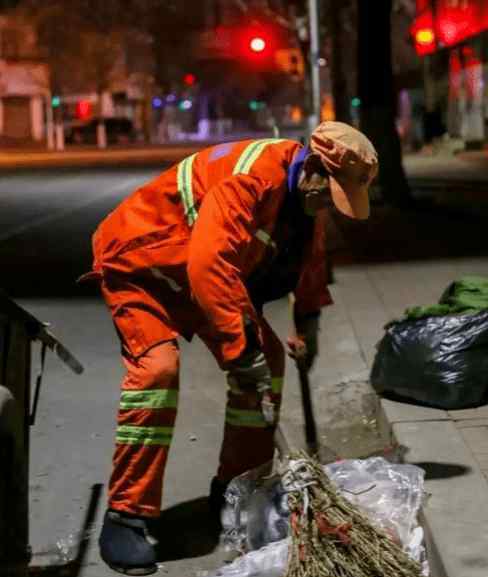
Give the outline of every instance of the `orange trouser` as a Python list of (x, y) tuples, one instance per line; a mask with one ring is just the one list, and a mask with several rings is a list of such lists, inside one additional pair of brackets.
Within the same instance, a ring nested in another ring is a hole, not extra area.
[[(179, 380), (179, 350), (176, 340), (169, 340), (152, 347), (143, 355), (137, 358), (123, 356), (127, 372), (122, 384), (113, 468), (109, 486), (109, 507), (138, 515), (159, 516), (162, 494), (163, 477), (177, 411)], [(260, 410), (260, 403), (256, 390), (247, 390), (239, 394), (229, 391), (226, 410), (224, 437), (220, 454), (220, 461), (217, 477), (225, 482), (250, 469), (263, 464), (272, 459), (274, 450), (274, 427), (266, 426)], [(280, 406), (285, 362), (284, 348), (280, 341), (263, 317), (261, 321), (265, 355), (272, 373), (273, 395), (278, 410)]]

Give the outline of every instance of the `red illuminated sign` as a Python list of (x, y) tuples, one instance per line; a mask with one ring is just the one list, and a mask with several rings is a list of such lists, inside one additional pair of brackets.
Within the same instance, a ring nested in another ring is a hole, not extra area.
[(430, 28), (419, 28), (415, 35), (415, 39), (418, 44), (422, 46), (432, 46), (435, 42), (435, 36), (434, 31)]
[(432, 9), (432, 2), (428, 0), (417, 0), (417, 16), (411, 29), (415, 44), (416, 50), (419, 55), (425, 55), (433, 52), (437, 49), (455, 45), (488, 29), (488, 2), (484, 0), (436, 0), (435, 13)]

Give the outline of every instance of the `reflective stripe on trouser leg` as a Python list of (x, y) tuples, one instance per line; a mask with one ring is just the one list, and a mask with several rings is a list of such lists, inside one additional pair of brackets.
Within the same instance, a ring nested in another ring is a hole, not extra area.
[[(220, 463), (217, 477), (223, 481), (227, 481), (244, 472), (264, 464), (273, 458), (274, 450), (274, 435), (275, 427), (266, 426), (260, 410), (260, 398), (255, 390), (248, 390), (240, 394), (236, 394), (229, 390), (228, 394), (224, 435), (220, 456)], [(285, 353), (283, 345), (265, 319), (260, 319), (263, 337), (263, 349), (272, 374), (272, 395), (278, 414), (280, 409), (285, 363)]]
[(179, 353), (176, 341), (167, 341), (152, 348), (137, 359), (123, 357), (127, 372), (122, 384), (116, 435), (116, 446), (109, 488), (109, 507), (135, 514), (147, 516), (159, 516), (162, 494), (163, 476), (177, 411)]

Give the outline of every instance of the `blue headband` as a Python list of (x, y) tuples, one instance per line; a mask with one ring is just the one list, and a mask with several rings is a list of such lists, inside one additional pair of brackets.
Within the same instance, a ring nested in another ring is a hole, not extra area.
[(310, 151), (308, 146), (304, 146), (296, 155), (288, 169), (288, 176), (287, 180), (288, 184), (288, 190), (292, 191), (296, 190), (298, 183), (299, 176), (304, 162), (305, 158)]

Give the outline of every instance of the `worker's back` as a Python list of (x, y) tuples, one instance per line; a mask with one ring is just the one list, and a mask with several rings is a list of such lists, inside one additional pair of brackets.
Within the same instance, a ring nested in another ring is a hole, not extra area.
[(95, 270), (102, 266), (126, 272), (140, 268), (147, 268), (162, 262), (171, 266), (180, 266), (186, 262), (188, 241), (202, 201), (207, 192), (229, 178), (235, 178), (237, 195), (241, 185), (251, 188), (255, 185), (261, 185), (271, 190), (272, 195), (276, 194), (276, 202), (281, 203), (287, 186), (287, 170), (300, 144), (289, 140), (267, 139), (268, 140), (242, 141), (217, 145), (203, 150), (185, 159), (164, 172), (154, 180), (136, 190), (108, 215), (98, 228), (94, 236)]

